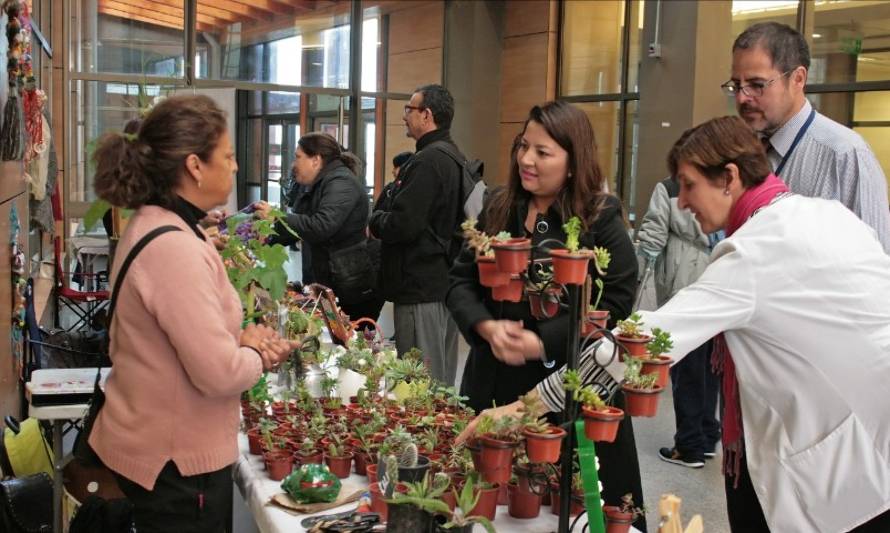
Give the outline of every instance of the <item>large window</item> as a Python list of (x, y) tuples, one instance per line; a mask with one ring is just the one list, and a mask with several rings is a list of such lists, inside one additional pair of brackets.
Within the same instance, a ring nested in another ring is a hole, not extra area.
[(635, 204), (635, 174), (636, 140), (638, 136), (637, 105), (639, 98), (638, 80), (644, 4), (642, 0), (605, 0), (594, 2), (571, 0), (563, 3), (559, 83), (559, 97), (575, 103), (587, 114), (593, 127), (597, 145), (597, 155), (603, 172), (609, 179), (609, 188), (620, 196), (632, 214)]

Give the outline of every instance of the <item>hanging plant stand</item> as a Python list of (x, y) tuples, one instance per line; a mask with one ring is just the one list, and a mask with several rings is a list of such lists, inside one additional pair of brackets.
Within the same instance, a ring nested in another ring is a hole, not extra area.
[(527, 292), (531, 315), (538, 320), (545, 320), (553, 317), (559, 312), (560, 304), (559, 296), (562, 291), (561, 287), (555, 286), (549, 286), (541, 290), (528, 290)]
[(482, 286), (491, 288), (503, 286), (510, 282), (511, 277), (510, 273), (506, 273), (499, 270), (495, 262), (495, 257), (477, 256), (476, 260), (479, 273), (479, 281)]

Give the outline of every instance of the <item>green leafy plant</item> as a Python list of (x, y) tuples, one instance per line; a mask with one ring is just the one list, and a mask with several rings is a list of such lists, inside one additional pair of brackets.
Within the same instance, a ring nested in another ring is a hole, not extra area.
[(551, 426), (543, 417), (539, 418), (539, 414), (545, 411), (542, 401), (538, 397), (527, 394), (519, 397), (522, 404), (520, 419), (519, 423), (523, 428), (536, 433), (544, 433), (548, 431)]
[(642, 328), (643, 325), (642, 318), (638, 313), (634, 312), (625, 320), (618, 321), (617, 325), (619, 330), (619, 335), (628, 338), (641, 338), (644, 334)]
[(654, 358), (669, 352), (673, 348), (673, 344), (670, 333), (659, 328), (656, 327), (651, 329), (652, 339), (647, 345), (647, 352)]
[(442, 526), (447, 529), (463, 528), (472, 524), (477, 523), (483, 526), (487, 533), (495, 533), (495, 529), (492, 523), (487, 517), (470, 514), (476, 506), (481, 495), (481, 487), (475, 483), (474, 476), (469, 476), (460, 491), (453, 490), (456, 502), (454, 511), (446, 513), (450, 519)]
[(566, 235), (566, 249), (573, 254), (579, 251), (580, 244), (579, 240), (582, 227), (581, 219), (576, 216), (572, 216), (567, 222), (563, 224), (562, 228)]
[(564, 376), (564, 390), (572, 392), (574, 400), (594, 410), (601, 410), (606, 408), (606, 404), (595, 390), (593, 386), (582, 386), (580, 375), (577, 370), (566, 370)]
[(654, 388), (658, 375), (656, 374), (641, 374), (643, 361), (635, 358), (627, 358), (625, 361), (626, 366), (624, 376), (624, 382), (629, 386), (636, 389), (645, 390), (650, 390)]
[(606, 271), (610, 263), (611, 259), (609, 251), (602, 247), (597, 246), (593, 249), (596, 269), (599, 275), (600, 276), (593, 280), (598, 290), (598, 293), (591, 310), (597, 310), (604, 291), (604, 284), (602, 278), (606, 275)]
[(493, 257), (494, 251), (490, 248), (493, 238), (477, 228), (477, 220), (473, 218), (467, 218), (461, 225), (462, 235), (466, 241), (467, 239), (468, 247), (476, 251), (477, 256)]
[(338, 434), (334, 433), (329, 436), (330, 441), (327, 452), (329, 457), (344, 457), (346, 454), (346, 447), (341, 438)]
[(619, 507), (620, 512), (632, 514), (634, 522), (638, 518), (645, 515), (646, 510), (645, 506), (641, 507), (634, 506), (633, 496), (632, 493), (627, 493), (621, 497), (621, 503)]
[(505, 415), (495, 419), (487, 415), (483, 415), (478, 424), (476, 430), (476, 435), (481, 436), (487, 436), (494, 439), (504, 441), (517, 441), (519, 438), (521, 427), (519, 418), (511, 415)]

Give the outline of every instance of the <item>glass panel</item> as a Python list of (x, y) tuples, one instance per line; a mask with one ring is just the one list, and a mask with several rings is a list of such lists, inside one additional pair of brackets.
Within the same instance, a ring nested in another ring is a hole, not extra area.
[(796, 21), (798, 5), (798, 0), (732, 0), (732, 29), (731, 34), (727, 36), (728, 43), (730, 47), (735, 38), (747, 28), (752, 25), (761, 22), (773, 21), (796, 27)]
[(377, 119), (379, 113), (382, 117), (385, 101), (373, 98), (361, 98), (362, 108), (358, 141), (359, 146), (354, 152), (361, 158), (364, 164), (364, 173), (363, 180), (369, 195), (373, 195), (374, 191), (375, 180), (383, 170), (380, 166), (381, 161), (377, 154), (377, 146), (382, 144), (382, 137), (378, 139)]
[[(316, 94), (309, 94), (309, 131), (328, 133), (345, 146), (348, 142), (347, 107), (349, 98), (332, 95)], [(343, 126), (341, 129), (340, 110), (341, 102), (343, 107)]]
[[(74, 5), (79, 23), (73, 28), (71, 39), (77, 61), (75, 69), (81, 72), (121, 73), (177, 77), (184, 77), (184, 2), (142, 0), (135, 2), (92, 0), (80, 0)], [(198, 29), (207, 28), (207, 19), (199, 16)]]
[(403, 120), (404, 114), (404, 106), (408, 104), (408, 100), (389, 99), (385, 101), (384, 116), (385, 123), (383, 159), (384, 177), (383, 182), (387, 183), (393, 181), (392, 170), (392, 161), (396, 154), (407, 151), (415, 152), (415, 140), (407, 136), (405, 124)]
[(618, 171), (618, 160), (617, 156), (620, 112), (619, 102), (588, 102), (574, 104), (587, 114), (593, 128), (597, 150), (596, 154), (602, 171), (612, 192), (616, 190), (615, 181)]
[(263, 102), (263, 91), (247, 91), (247, 101), (248, 109), (247, 111), (249, 115), (261, 115), (263, 112), (262, 102)]
[(92, 202), (95, 198), (92, 183), (93, 170), (90, 161), (95, 142), (102, 134), (112, 131), (122, 131), (128, 121), (139, 117), (141, 109), (147, 106), (154, 97), (165, 95), (172, 92), (174, 88), (155, 85), (144, 86), (141, 96), (139, 84), (114, 83), (76, 80), (71, 82), (73, 91), (71, 112), (72, 138), (74, 145), (72, 160), (74, 174), (66, 179), (69, 195), (67, 200), (77, 202)]
[(263, 129), (263, 121), (261, 118), (247, 119), (247, 126), (245, 129), (245, 152), (238, 161), (239, 165), (239, 182), (242, 182), (255, 185), (260, 185), (263, 174), (263, 160), (262, 155), (265, 147)]
[(637, 158), (639, 143), (639, 101), (627, 101), (626, 107), (624, 129), (624, 162), (622, 196), (625, 206), (628, 210), (629, 220), (633, 226), (635, 220), (635, 209), (638, 203), (637, 178)]
[(887, 37), (890, 33), (890, 6), (887, 2), (865, 1), (830, 1), (815, 2), (814, 25), (811, 50), (812, 60), (809, 83), (844, 83), (862, 81), (890, 80), (890, 49)]
[(631, 25), (629, 39), (629, 52), (628, 61), (629, 65), (627, 87), (627, 92), (639, 92), (639, 69), (642, 57), (643, 39), (644, 11), (644, 0), (632, 2), (631, 7)]
[(307, 2), (303, 0), (281, 0), (262, 2), (221, 2), (217, 0), (198, 0), (199, 21), (202, 12), (219, 14), (213, 25), (198, 30), (197, 49), (206, 52), (208, 66), (205, 70), (207, 78), (334, 88), (349, 88), (350, 2)]
[[(625, 2), (621, 0), (602, 0), (595, 2), (583, 0), (571, 0), (564, 3), (562, 56), (560, 86), (560, 93), (565, 96), (589, 94), (621, 93), (621, 52)], [(637, 52), (635, 61), (639, 62), (639, 53)], [(639, 32), (634, 32), (639, 43)]]
[(890, 194), (890, 125), (890, 91), (877, 91), (873, 92), (829, 93), (809, 94), (808, 97), (819, 112), (846, 126), (851, 127), (866, 140), (875, 154), (888, 180), (888, 194)]
[(300, 110), (300, 93), (282, 92), (271, 91), (266, 93), (268, 98), (267, 103), (267, 114), (298, 114)]

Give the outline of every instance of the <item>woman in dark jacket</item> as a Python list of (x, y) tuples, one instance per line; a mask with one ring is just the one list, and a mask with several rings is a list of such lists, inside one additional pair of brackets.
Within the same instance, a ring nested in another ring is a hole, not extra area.
[[(377, 298), (373, 283), (375, 278), (366, 248), (366, 232), (370, 203), (363, 187), (356, 175), (361, 163), (355, 155), (344, 150), (331, 135), (312, 132), (299, 138), (294, 161), (294, 172), (297, 183), (308, 188), (307, 192), (298, 198), (291, 214), (286, 215), (286, 221), (308, 248), (312, 259), (311, 266), (314, 281), (333, 289), (344, 312), (354, 320), (364, 317), (377, 319), (383, 303)], [(298, 239), (283, 227), (279, 227), (272, 241), (287, 245), (292, 244)], [(263, 202), (257, 204), (258, 210), (268, 213), (269, 205)]]
[[(529, 237), (536, 246), (546, 239), (567, 240), (561, 225), (574, 215), (582, 220), (581, 246), (591, 249), (595, 246), (606, 248), (611, 253), (611, 262), (603, 279), (605, 289), (599, 308), (610, 311), (610, 327), (630, 314), (636, 288), (637, 264), (632, 244), (628, 236), (620, 200), (606, 192), (605, 180), (597, 163), (593, 133), (586, 114), (563, 101), (533, 107), (514, 147), (509, 181), (506, 187), (494, 193), (482, 213), (479, 227), (491, 236), (505, 230), (515, 237)], [(534, 319), (527, 300), (517, 303), (493, 301), (490, 290), (480, 285), (473, 251), (465, 246), (450, 272), (451, 284), (445, 302), (471, 348), (463, 375), (461, 394), (469, 397), (469, 403), (476, 411), (512, 402), (565, 363), (569, 320), (566, 310), (549, 319)], [(631, 491), (638, 506), (642, 500), (642, 491), (631, 420), (626, 417), (613, 444), (597, 444), (604, 499), (608, 505), (619, 505), (621, 496)], [(618, 390), (613, 403), (623, 407), (623, 397)], [(591, 261), (589, 272), (594, 279), (599, 277)], [(645, 525), (641, 519), (634, 525), (645, 531)]]

